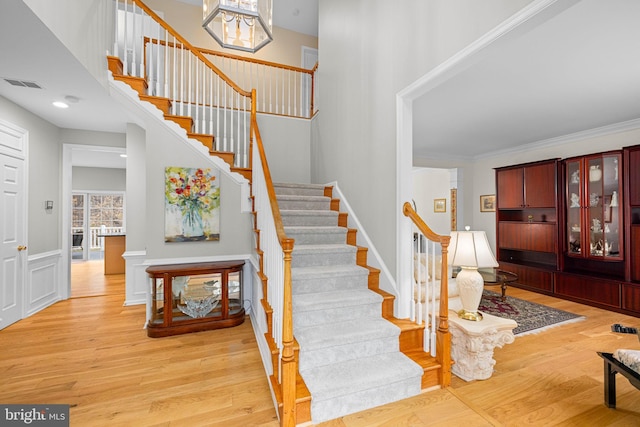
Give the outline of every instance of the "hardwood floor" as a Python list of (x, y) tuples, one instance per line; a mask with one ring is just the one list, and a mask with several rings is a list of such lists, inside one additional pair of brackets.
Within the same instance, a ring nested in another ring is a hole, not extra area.
[(71, 266), (71, 298), (94, 296), (100, 296), (109, 294), (115, 292), (122, 292), (124, 284), (124, 274), (114, 275), (104, 275), (104, 260), (99, 260), (79, 261), (73, 260)]
[[(0, 331), (0, 378), (0, 403), (63, 403), (71, 405), (71, 426), (278, 426), (265, 374), (249, 319), (238, 327), (156, 339), (148, 338), (143, 327), (145, 310), (143, 306), (124, 306), (124, 277), (106, 277), (107, 291), (104, 296), (76, 298), (61, 302)], [(536, 335), (525, 336), (495, 352), (495, 373), (489, 380), (466, 382), (454, 376), (450, 387), (324, 423), (322, 427), (468, 425), (473, 426), (494, 426), (551, 425), (574, 426), (597, 425), (640, 426), (640, 393), (623, 378), (617, 378), (618, 409), (607, 409), (603, 403), (603, 363), (595, 351), (611, 351), (617, 348), (640, 348), (637, 336), (610, 333), (611, 323), (640, 326), (639, 319), (509, 287), (508, 294), (584, 315), (587, 320), (558, 327)]]

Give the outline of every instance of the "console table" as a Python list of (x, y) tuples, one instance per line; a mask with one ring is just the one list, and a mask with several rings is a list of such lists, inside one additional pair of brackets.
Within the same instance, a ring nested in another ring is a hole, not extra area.
[(244, 322), (245, 314), (242, 295), (242, 269), (245, 261), (216, 262), (149, 266), (146, 270), (151, 282), (150, 318), (147, 324), (147, 333), (149, 337), (159, 337), (236, 326)]

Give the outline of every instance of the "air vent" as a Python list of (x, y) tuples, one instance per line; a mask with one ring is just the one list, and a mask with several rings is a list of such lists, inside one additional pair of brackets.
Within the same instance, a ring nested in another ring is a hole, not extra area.
[(42, 87), (36, 83), (35, 82), (25, 81), (14, 79), (9, 79), (5, 78), (4, 80), (10, 84), (16, 86), (27, 87), (31, 88), (42, 89)]

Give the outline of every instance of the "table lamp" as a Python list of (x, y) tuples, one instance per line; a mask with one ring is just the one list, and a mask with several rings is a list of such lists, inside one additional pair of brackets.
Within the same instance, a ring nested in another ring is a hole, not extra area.
[(477, 268), (498, 267), (498, 264), (490, 248), (486, 235), (484, 231), (469, 231), (469, 227), (465, 227), (466, 231), (451, 231), (451, 239), (448, 251), (448, 260), (450, 265), (462, 267), (456, 277), (456, 281), (459, 291), (463, 309), (458, 312), (458, 316), (463, 319), (477, 321), (482, 320), (482, 314), (478, 310), (483, 291), (484, 281)]

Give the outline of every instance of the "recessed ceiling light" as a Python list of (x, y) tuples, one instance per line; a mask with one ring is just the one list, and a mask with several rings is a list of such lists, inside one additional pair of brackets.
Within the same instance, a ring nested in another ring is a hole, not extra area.
[(120, 157), (125, 158), (127, 157), (127, 154), (120, 154)]
[(69, 107), (68, 104), (65, 103), (60, 101), (56, 101), (52, 103), (54, 104), (53, 105), (58, 108), (65, 109)]

